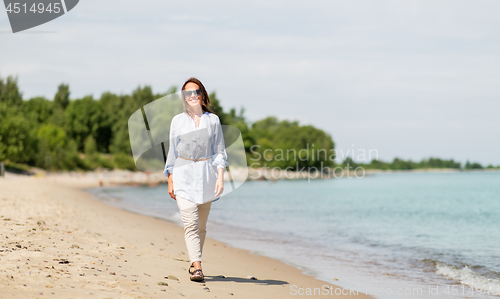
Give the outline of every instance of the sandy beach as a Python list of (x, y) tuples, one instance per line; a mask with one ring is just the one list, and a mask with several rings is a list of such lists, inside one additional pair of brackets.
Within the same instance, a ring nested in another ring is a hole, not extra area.
[(342, 298), (372, 298), (362, 294), (356, 294), (304, 274), (298, 269), (275, 260), (234, 248), (208, 238), (205, 243), (203, 267), (206, 278), (204, 283), (190, 282), (187, 270), (189, 264), (183, 236), (183, 229), (176, 224), (108, 206), (82, 190), (98, 186), (102, 180), (97, 177), (72, 177), (65, 175), (34, 177), (7, 174), (0, 182), (0, 298), (217, 298), (270, 298), (309, 297), (335, 297), (343, 290)]

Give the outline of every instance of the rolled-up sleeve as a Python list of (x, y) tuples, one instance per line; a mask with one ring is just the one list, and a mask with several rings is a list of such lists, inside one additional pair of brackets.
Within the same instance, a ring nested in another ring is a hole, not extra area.
[(212, 159), (213, 160), (212, 165), (217, 166), (217, 169), (224, 168), (228, 166), (227, 157), (223, 133), (222, 126), (218, 117), (217, 118), (214, 132), (212, 148), (213, 152)]
[(169, 149), (168, 151), (166, 163), (163, 174), (164, 175), (168, 177), (168, 173), (173, 173), (173, 170), (175, 162), (178, 156), (177, 147), (177, 139), (176, 135), (174, 122), (175, 118), (171, 121), (169, 137)]

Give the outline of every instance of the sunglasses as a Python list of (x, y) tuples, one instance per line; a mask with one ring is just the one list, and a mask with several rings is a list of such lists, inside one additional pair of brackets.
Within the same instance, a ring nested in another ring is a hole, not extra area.
[(197, 90), (190, 91), (184, 90), (184, 96), (188, 98), (194, 95), (199, 96), (203, 93), (202, 92), (201, 89), (197, 89)]

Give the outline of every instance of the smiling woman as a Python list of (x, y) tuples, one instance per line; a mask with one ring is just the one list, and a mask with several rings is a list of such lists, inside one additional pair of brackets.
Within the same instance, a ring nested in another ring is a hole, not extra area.
[(182, 219), (185, 231), (185, 240), (191, 263), (189, 270), (192, 281), (204, 281), (201, 265), (202, 250), (206, 233), (206, 225), (212, 201), (218, 200), (224, 189), (223, 175), (224, 169), (228, 164), (221, 124), (219, 117), (208, 109), (209, 97), (203, 84), (197, 78), (189, 78), (182, 87), (182, 95), (184, 111), (173, 118), (170, 127), (169, 147), (164, 175), (168, 175), (168, 191), (171, 197), (176, 200)]

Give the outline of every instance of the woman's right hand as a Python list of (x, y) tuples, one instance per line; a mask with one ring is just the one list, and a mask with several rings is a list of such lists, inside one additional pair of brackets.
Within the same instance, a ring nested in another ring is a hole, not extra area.
[(174, 194), (173, 181), (173, 176), (170, 172), (168, 175), (168, 192), (172, 199), (176, 200), (176, 198)]

